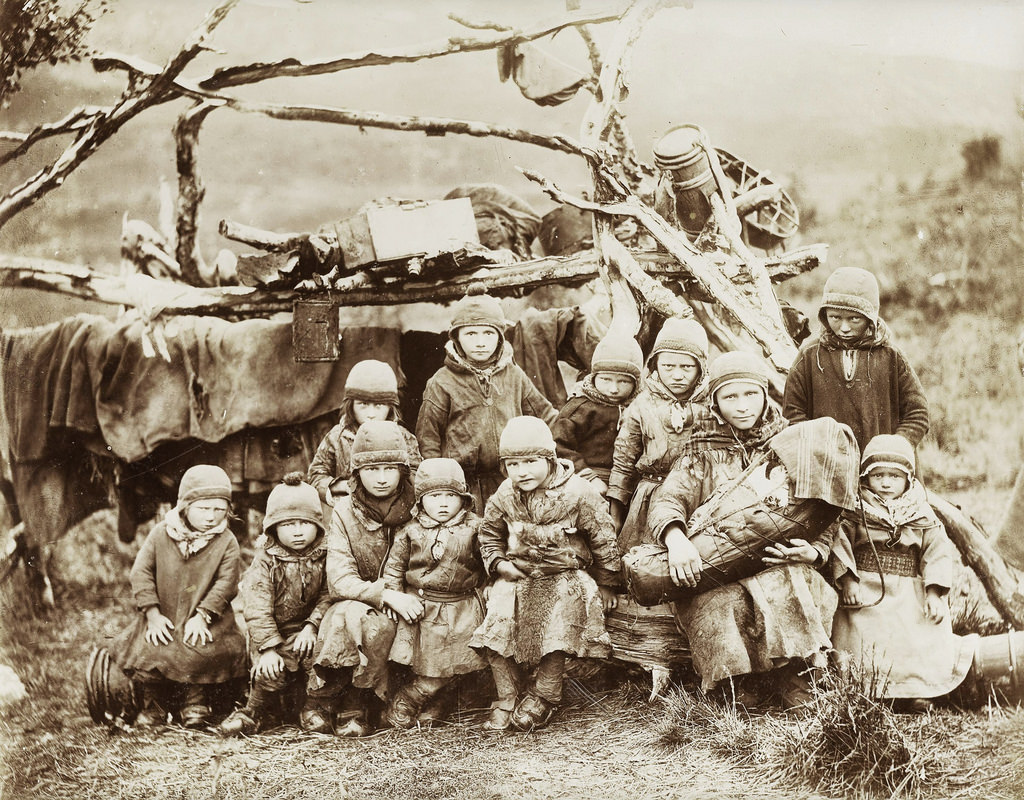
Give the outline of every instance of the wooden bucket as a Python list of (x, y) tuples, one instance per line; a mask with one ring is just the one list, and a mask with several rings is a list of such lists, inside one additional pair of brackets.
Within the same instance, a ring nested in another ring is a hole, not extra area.
[(669, 668), (690, 662), (690, 649), (685, 637), (679, 630), (670, 605), (642, 606), (626, 594), (619, 594), (616, 608), (606, 614), (606, 625), (612, 644), (612, 656), (616, 659), (649, 668), (657, 666)]
[(1024, 666), (1024, 631), (1011, 631), (1004, 634), (984, 636), (980, 638), (973, 662), (973, 670), (976, 677), (981, 681), (994, 685), (1006, 692), (1008, 696), (1016, 700), (1024, 699), (1022, 692), (1024, 681), (1020, 673)]
[(115, 725), (117, 720), (131, 723), (139, 711), (140, 701), (137, 688), (113, 659), (106, 648), (93, 648), (86, 669), (86, 699), (91, 718), (98, 724)]
[(712, 213), (708, 195), (716, 190), (716, 184), (707, 152), (702, 145), (703, 131), (696, 125), (682, 125), (671, 129), (654, 144), (654, 158), (656, 166), (670, 175), (672, 179), (672, 191), (675, 198), (675, 211), (679, 223), (687, 234), (696, 235), (700, 233)]

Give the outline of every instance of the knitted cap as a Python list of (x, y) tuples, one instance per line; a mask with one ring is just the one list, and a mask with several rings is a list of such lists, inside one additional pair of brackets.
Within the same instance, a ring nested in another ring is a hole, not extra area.
[(508, 323), (498, 300), (488, 295), (481, 295), (468, 295), (459, 300), (454, 307), (452, 319), (449, 329), (449, 337), (453, 339), (458, 328), (474, 325), (483, 325), (493, 327), (503, 336)]
[(182, 507), (202, 499), (219, 498), (231, 502), (232, 492), (232, 485), (229, 477), (223, 469), (215, 465), (201, 464), (189, 468), (182, 477), (178, 489), (177, 503), (178, 507)]
[(398, 382), (394, 371), (388, 363), (370, 359), (357, 362), (350, 370), (346, 379), (344, 391), (346, 398), (372, 403), (398, 404)]
[(366, 466), (381, 465), (409, 465), (409, 458), (405, 438), (399, 425), (395, 421), (368, 420), (359, 427), (352, 446), (351, 455), (351, 468), (353, 473)]
[(456, 460), (448, 458), (429, 458), (423, 460), (417, 470), (415, 477), (415, 496), (417, 503), (426, 494), (434, 491), (447, 490), (460, 495), (468, 501), (471, 508), (475, 497), (468, 491), (463, 469)]
[(835, 270), (829, 277), (824, 285), (822, 301), (818, 316), (823, 325), (827, 325), (826, 314), (829, 308), (859, 313), (866, 317), (872, 325), (877, 326), (880, 303), (879, 286), (874, 274), (860, 268), (843, 267)]
[(262, 525), (263, 532), (269, 534), (275, 525), (283, 522), (304, 521), (314, 523), (322, 533), (325, 529), (323, 521), (321, 501), (316, 489), (302, 480), (303, 476), (301, 472), (293, 472), (284, 476), (281, 483), (274, 487), (268, 497), (265, 514)]
[(885, 467), (898, 469), (906, 473), (909, 480), (914, 476), (916, 462), (914, 449), (911, 443), (903, 436), (891, 434), (881, 434), (873, 437), (864, 448), (861, 460), (861, 475), (866, 477), (874, 468)]
[(556, 446), (551, 430), (543, 420), (532, 416), (521, 416), (510, 419), (503, 429), (499, 441), (499, 459), (522, 457), (541, 457), (549, 459), (556, 459)]
[(657, 336), (652, 350), (648, 358), (648, 368), (654, 371), (656, 367), (656, 356), (662, 352), (671, 352), (689, 355), (696, 359), (701, 369), (702, 375), (705, 371), (709, 343), (707, 335), (702, 326), (694, 320), (668, 317)]
[(714, 400), (715, 395), (718, 390), (729, 384), (739, 382), (749, 382), (762, 387), (767, 394), (769, 379), (766, 368), (762, 360), (752, 354), (742, 351), (732, 351), (720, 355), (713, 360), (709, 366), (709, 396)]
[(640, 347), (636, 340), (627, 334), (612, 331), (599, 342), (594, 351), (591, 362), (591, 373), (605, 372), (626, 375), (639, 382), (643, 363), (643, 355)]

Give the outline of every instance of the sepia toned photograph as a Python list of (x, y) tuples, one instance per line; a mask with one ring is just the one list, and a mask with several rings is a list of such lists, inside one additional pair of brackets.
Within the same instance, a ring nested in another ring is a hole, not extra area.
[(634, 796), (660, 800), (1015, 800), (1024, 794), (1024, 5), (1018, 0), (836, 0), (377, 0), (0, 0), (0, 799), (239, 800), (617, 800)]

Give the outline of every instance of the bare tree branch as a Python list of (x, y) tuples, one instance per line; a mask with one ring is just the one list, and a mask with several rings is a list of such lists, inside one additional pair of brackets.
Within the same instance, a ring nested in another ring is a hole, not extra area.
[(198, 173), (197, 160), (198, 131), (207, 116), (218, 105), (210, 102), (204, 102), (194, 106), (179, 117), (174, 130), (178, 179), (178, 197), (175, 229), (176, 233), (175, 253), (184, 281), (197, 286), (203, 283), (201, 266), (203, 261), (196, 239), (199, 210), (205, 191)]
[(214, 90), (281, 77), (294, 77), (325, 74), (368, 66), (379, 66), (401, 63), (408, 63), (460, 53), (482, 51), (541, 38), (567, 27), (584, 24), (593, 24), (618, 20), (622, 11), (609, 11), (575, 14), (541, 24), (531, 29), (518, 31), (508, 30), (490, 38), (473, 39), (451, 38), (443, 42), (427, 44), (411, 50), (369, 50), (337, 57), (326, 61), (307, 63), (291, 58), (275, 62), (235, 66), (216, 70), (212, 76), (199, 82), (201, 89)]
[(75, 109), (63, 118), (57, 121), (40, 125), (28, 133), (23, 133), (7, 131), (0, 132), (0, 140), (18, 143), (16, 147), (0, 155), (0, 166), (24, 154), (37, 142), (50, 137), (67, 134), (82, 130), (91, 124), (108, 109), (92, 106), (84, 106)]

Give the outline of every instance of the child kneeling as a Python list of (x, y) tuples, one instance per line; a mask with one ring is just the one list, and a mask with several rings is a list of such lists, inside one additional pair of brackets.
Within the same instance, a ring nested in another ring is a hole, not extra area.
[[(248, 632), (250, 656), (253, 663), (250, 692), (246, 707), (235, 711), (220, 724), (224, 734), (253, 734), (262, 727), (273, 700), (286, 691), (306, 684), (319, 625), (330, 602), (325, 577), (326, 545), (320, 498), (315, 487), (302, 482), (302, 473), (290, 473), (270, 493), (263, 522), (264, 539), (241, 582), (240, 589)], [(318, 719), (311, 706), (300, 713), (300, 724), (305, 729), (318, 729)]]
[[(497, 578), (489, 590), (485, 620), (472, 637), (471, 646), (483, 650), (491, 666), (498, 696), (485, 727), (492, 730), (506, 730), (512, 725), (525, 731), (545, 725), (560, 702), (566, 656), (601, 658), (610, 656), (610, 641), (604, 625), (604, 612), (613, 608), (621, 562), (607, 505), (589, 482), (575, 475), (571, 461), (556, 458), (556, 445), (547, 424), (535, 417), (515, 417), (506, 424), (499, 441), (501, 467), (507, 478), (489, 500), (478, 536), (482, 558), (489, 573)], [(535, 667), (537, 672), (527, 691), (521, 694), (520, 667)]]
[(417, 622), (407, 622), (400, 618), (390, 657), (392, 661), (410, 666), (416, 677), (394, 694), (386, 713), (386, 720), (396, 728), (409, 728), (416, 722), (423, 707), (457, 676), (486, 668), (487, 662), (469, 646), (470, 637), (483, 620), (483, 608), (479, 591), (485, 576), (477, 545), (477, 530), (480, 519), (473, 511), (473, 496), (469, 493), (462, 468), (455, 460), (446, 458), (431, 458), (421, 462), (415, 477), (416, 504), (413, 518), (398, 530), (384, 569), (384, 582), (387, 589), (412, 594), (423, 602), (423, 614)]

